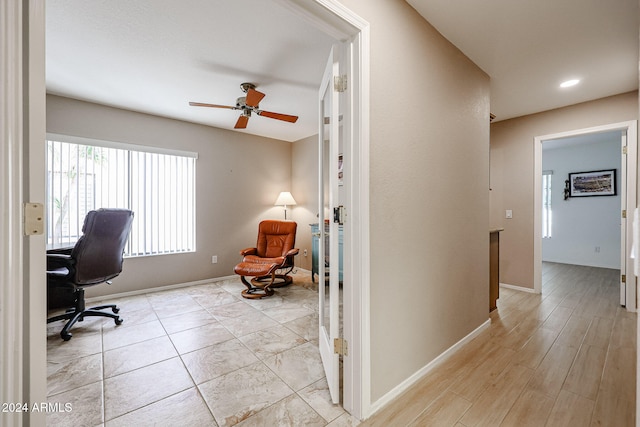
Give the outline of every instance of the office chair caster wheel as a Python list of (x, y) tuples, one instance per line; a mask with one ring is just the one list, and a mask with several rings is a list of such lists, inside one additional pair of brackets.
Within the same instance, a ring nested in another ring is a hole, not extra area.
[(117, 314), (120, 310), (118, 307), (113, 307), (112, 310), (112, 312)]
[(119, 318), (113, 319), (115, 320), (115, 324), (117, 325), (121, 325), (123, 323), (123, 319), (118, 317)]
[(72, 334), (70, 333), (64, 333), (64, 332), (60, 334), (62, 339), (65, 341), (69, 341), (72, 337)]

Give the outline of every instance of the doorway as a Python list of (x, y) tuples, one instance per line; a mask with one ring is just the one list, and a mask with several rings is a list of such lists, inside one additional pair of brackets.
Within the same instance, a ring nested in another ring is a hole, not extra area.
[[(562, 194), (565, 190), (557, 185), (559, 177), (555, 179), (550, 178), (555, 172), (543, 166), (543, 147), (561, 147), (564, 151), (569, 147), (605, 139), (617, 138), (621, 147), (617, 151), (619, 158), (619, 169), (614, 174), (618, 180), (620, 225), (619, 240), (609, 236), (609, 258), (616, 248), (611, 249), (611, 241), (619, 241), (619, 263), (615, 267), (620, 269), (620, 303), (630, 311), (636, 311), (636, 290), (631, 257), (632, 233), (631, 227), (632, 208), (636, 206), (637, 137), (637, 121), (625, 122), (536, 137), (534, 141), (535, 156), (534, 169), (535, 173), (534, 212), (534, 288), (537, 293), (542, 292), (542, 258), (543, 246), (546, 246), (547, 254), (553, 257), (562, 250), (543, 241), (543, 236), (548, 237), (550, 221), (544, 197), (543, 178), (548, 182), (555, 182), (553, 193), (557, 200), (559, 190)], [(598, 243), (580, 248), (572, 254), (567, 254), (566, 247), (562, 259), (558, 258), (560, 262), (571, 262), (572, 257), (589, 257), (585, 253), (577, 254), (580, 250), (584, 252), (593, 250), (594, 255), (589, 262), (596, 266), (598, 262), (604, 262), (600, 256), (602, 248)], [(567, 198), (563, 201), (552, 203), (561, 205), (571, 200), (572, 191), (569, 177), (562, 176), (563, 186), (569, 183)], [(605, 262), (613, 268), (612, 259)], [(590, 172), (579, 170), (572, 170), (568, 172)], [(572, 174), (572, 178), (580, 175)]]
[[(369, 322), (369, 165), (369, 24), (347, 9), (337, 1), (273, 0), (288, 8), (310, 23), (346, 45), (349, 53), (349, 101), (345, 117), (349, 117), (348, 140), (352, 142), (346, 146), (343, 154), (345, 175), (343, 201), (348, 213), (350, 226), (345, 226), (343, 235), (344, 249), (343, 282), (351, 284), (343, 289), (343, 336), (348, 346), (348, 357), (343, 358), (343, 408), (357, 418), (366, 418), (371, 410), (370, 385), (370, 339), (367, 326)], [(319, 125), (323, 127), (323, 119)]]
[[(352, 135), (354, 143), (351, 149), (352, 190), (347, 196), (352, 208), (350, 213), (355, 225), (344, 238), (350, 245), (344, 256), (350, 263), (345, 268), (345, 279), (354, 285), (345, 294), (345, 307), (350, 307), (349, 314), (345, 313), (345, 337), (351, 337), (350, 357), (352, 369), (348, 371), (345, 363), (345, 408), (358, 418), (366, 417), (370, 409), (369, 384), (369, 338), (366, 327), (369, 323), (368, 301), (369, 257), (368, 190), (369, 156), (368, 150), (369, 128), (369, 24), (334, 0), (316, 0), (312, 2), (299, 0), (278, 0), (310, 22), (342, 40), (351, 39), (353, 43), (353, 120)], [(24, 173), (15, 173), (16, 180), (6, 184), (6, 189), (13, 193), (17, 191), (22, 193), (19, 202), (44, 200), (43, 170), (45, 121), (44, 52), (44, 13), (46, 0), (36, 0), (29, 3), (29, 9), (22, 9), (22, 2), (15, 0), (11, 3), (21, 16), (14, 21), (24, 23), (27, 41), (21, 38), (23, 28), (18, 25), (9, 25), (7, 31), (15, 36), (18, 45), (30, 43), (24, 70), (16, 65), (16, 71), (25, 78), (25, 89), (15, 95), (16, 112), (28, 104), (23, 137), (16, 142), (16, 153), (27, 153)], [(25, 325), (25, 340), (16, 351), (23, 356), (4, 367), (15, 373), (26, 372), (25, 376), (15, 374), (16, 379), (12, 384), (21, 389), (19, 378), (29, 378), (29, 384), (23, 384), (27, 399), (34, 402), (43, 401), (42, 390), (46, 390), (45, 357), (42, 325), (47, 315), (42, 296), (44, 285), (44, 244), (39, 241), (22, 246), (22, 236), (12, 233), (11, 240), (6, 242), (5, 247), (24, 247), (25, 289), (22, 280), (16, 280), (11, 288), (18, 295), (24, 296), (26, 313), (17, 311), (7, 324), (22, 326), (26, 317), (32, 321)], [(3, 113), (8, 122), (15, 123), (22, 117), (15, 118), (11, 113)], [(29, 361), (23, 365), (21, 359)]]

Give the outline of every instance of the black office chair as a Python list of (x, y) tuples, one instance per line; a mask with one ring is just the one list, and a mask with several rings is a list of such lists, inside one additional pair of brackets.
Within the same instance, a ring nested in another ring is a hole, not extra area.
[(88, 316), (99, 316), (113, 318), (117, 326), (124, 322), (119, 316), (98, 310), (111, 309), (113, 313), (119, 313), (119, 308), (115, 305), (104, 305), (85, 309), (84, 288), (103, 283), (111, 284), (110, 280), (119, 275), (122, 270), (124, 247), (129, 235), (133, 218), (133, 212), (123, 209), (100, 209), (88, 212), (83, 225), (83, 234), (73, 248), (47, 251), (47, 280), (49, 308), (52, 308), (53, 296), (66, 293), (71, 295), (69, 303), (65, 306), (74, 305), (65, 312), (67, 313), (47, 319), (47, 323), (68, 319), (60, 334), (63, 340), (68, 341), (73, 335), (68, 331), (77, 321), (81, 321)]

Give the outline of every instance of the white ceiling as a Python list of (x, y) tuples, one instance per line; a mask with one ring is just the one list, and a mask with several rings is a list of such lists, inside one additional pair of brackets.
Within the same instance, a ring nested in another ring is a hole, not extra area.
[[(300, 116), (296, 125), (254, 115), (243, 132), (290, 141), (294, 141), (317, 133), (317, 101), (319, 84), (333, 39), (297, 17), (275, 0), (214, 1), (209, 0), (47, 0), (47, 89), (49, 93), (232, 130), (239, 112), (231, 110), (190, 107), (188, 101), (233, 105), (237, 97), (243, 96), (238, 84), (246, 81), (255, 83), (267, 95), (260, 104), (261, 109)], [(638, 0), (548, 0), (524, 2), (511, 0), (407, 0), (412, 6), (491, 77), (491, 111), (501, 120), (638, 89)], [(582, 78), (582, 84), (570, 89), (560, 90), (557, 85), (566, 78)]]
[(594, 144), (606, 142), (621, 144), (622, 133), (621, 129), (612, 131), (599, 132), (586, 134), (543, 141), (542, 147), (543, 151), (552, 150), (577, 146), (584, 146), (590, 144)]
[(253, 82), (266, 96), (260, 103), (260, 109), (300, 116), (295, 124), (253, 115), (245, 132), (289, 141), (293, 141), (318, 133), (318, 90), (333, 39), (296, 17), (292, 12), (270, 0), (221, 1), (217, 0), (47, 0), (46, 21), (46, 43), (47, 89), (49, 93), (232, 130), (239, 115), (239, 111), (188, 106), (189, 101), (228, 105), (235, 105), (237, 98), (244, 95), (239, 86), (242, 82)]
[[(501, 120), (561, 107), (638, 89), (638, 0), (533, 0), (529, 1), (507, 0), (406, 0), (429, 22), (491, 77), (491, 111)], [(560, 82), (575, 78), (582, 79), (577, 87), (559, 89)]]

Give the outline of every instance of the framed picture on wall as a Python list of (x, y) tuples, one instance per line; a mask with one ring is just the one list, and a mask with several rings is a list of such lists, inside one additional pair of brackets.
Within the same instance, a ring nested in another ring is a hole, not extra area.
[(605, 170), (584, 172), (569, 173), (570, 193), (570, 197), (608, 196), (616, 196), (616, 169)]

